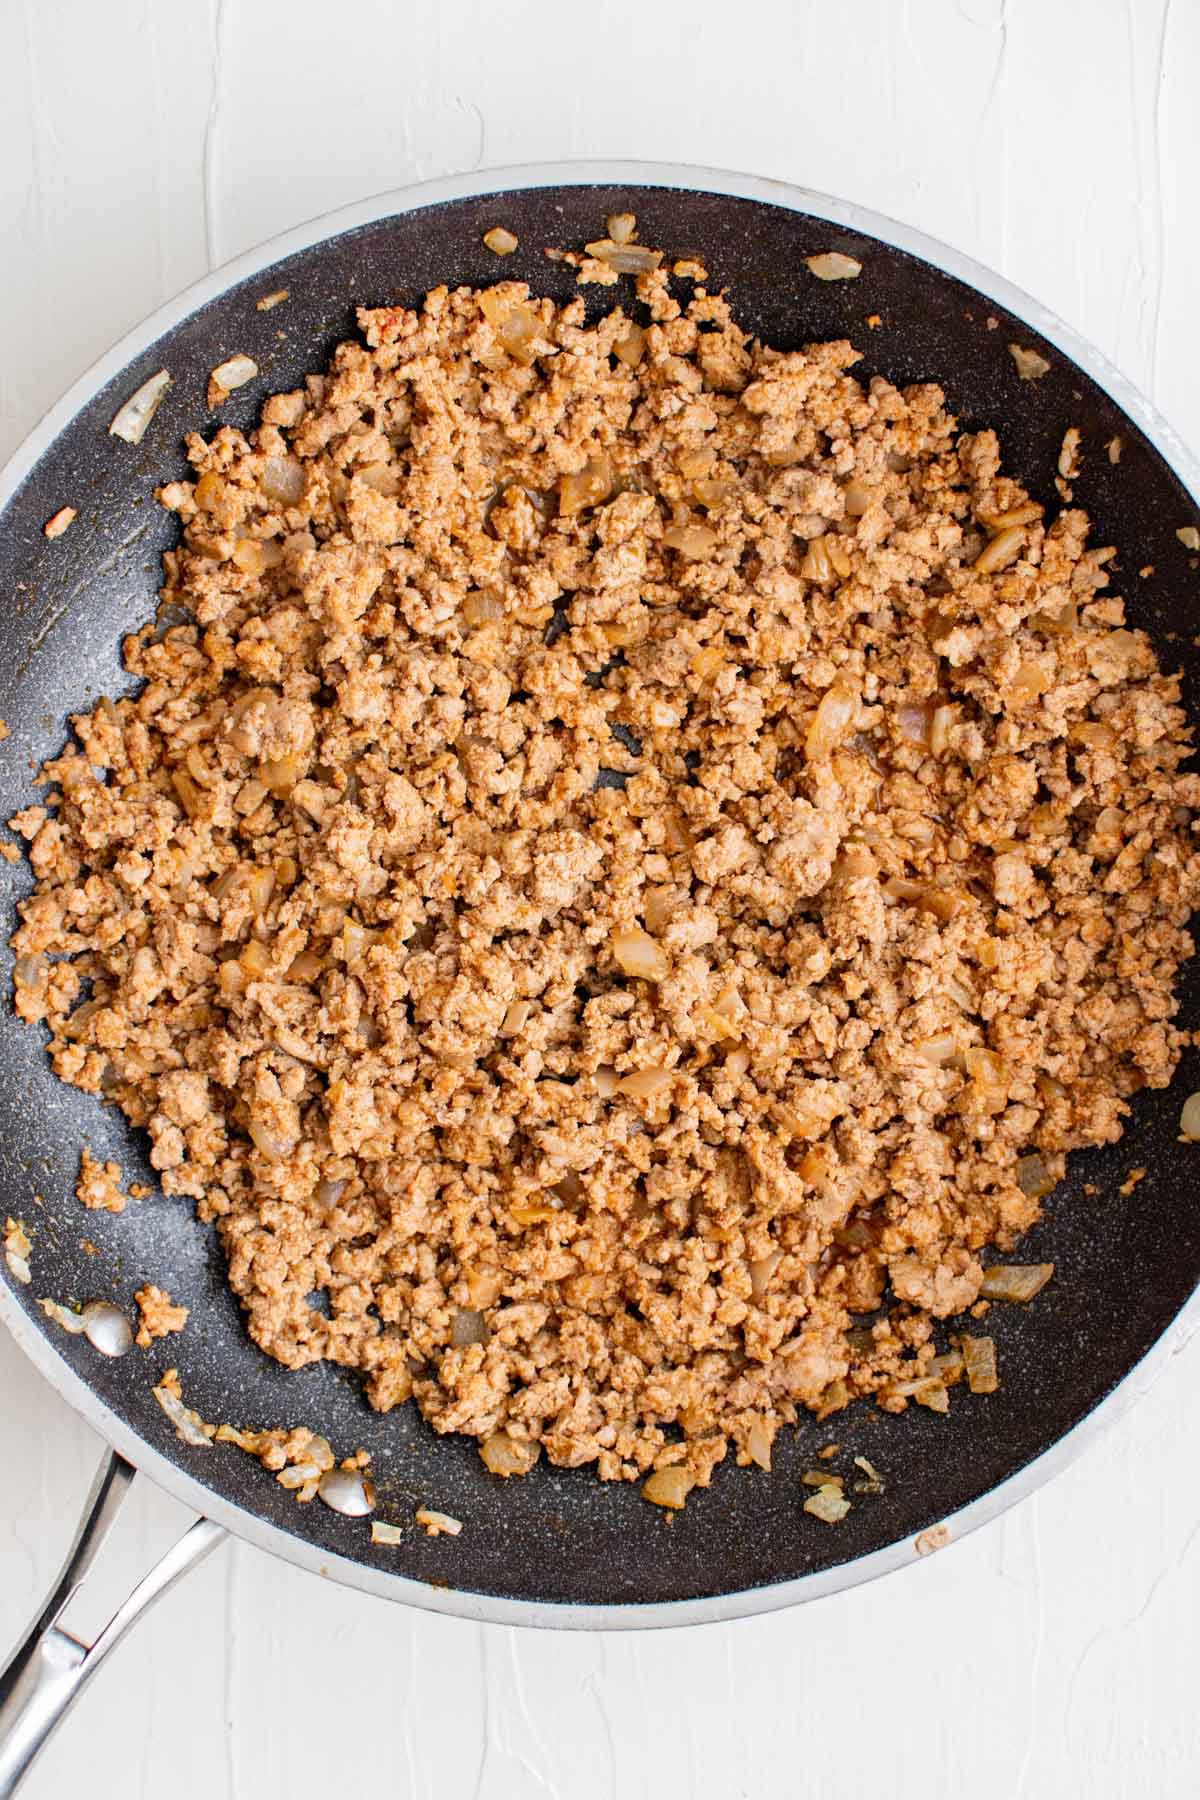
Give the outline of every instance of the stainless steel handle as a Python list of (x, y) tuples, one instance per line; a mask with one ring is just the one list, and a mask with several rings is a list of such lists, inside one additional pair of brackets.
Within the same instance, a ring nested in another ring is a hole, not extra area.
[(59, 1576), (31, 1628), (0, 1675), (0, 1800), (10, 1800), (38, 1753), (91, 1677), (133, 1624), (185, 1574), (225, 1538), (223, 1527), (200, 1518), (165, 1554), (136, 1587), (91, 1644), (84, 1643), (57, 1625), (62, 1612), (82, 1585), (118, 1513), (137, 1471), (113, 1451), (98, 1472), (75, 1538)]

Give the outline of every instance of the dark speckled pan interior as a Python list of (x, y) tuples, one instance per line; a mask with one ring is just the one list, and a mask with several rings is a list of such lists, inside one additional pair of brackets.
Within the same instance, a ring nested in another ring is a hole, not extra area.
[[(356, 1381), (325, 1365), (287, 1374), (247, 1340), (211, 1232), (195, 1223), (189, 1203), (154, 1195), (116, 1218), (83, 1214), (71, 1194), (82, 1141), (149, 1180), (144, 1143), (115, 1114), (51, 1077), (39, 1033), (17, 1025), (6, 1007), (0, 1017), (0, 1208), (35, 1225), (34, 1286), (13, 1291), (32, 1322), (134, 1433), (231, 1503), (322, 1549), (425, 1582), (520, 1600), (601, 1604), (681, 1600), (761, 1588), (861, 1557), (955, 1512), (1037, 1457), (1094, 1408), (1165, 1329), (1200, 1279), (1200, 1230), (1192, 1162), (1176, 1143), (1180, 1096), (1199, 1085), (1193, 1051), (1171, 1093), (1141, 1095), (1121, 1145), (1079, 1157), (1027, 1244), (1029, 1260), (1053, 1260), (1059, 1274), (1034, 1307), (994, 1309), (1003, 1387), (987, 1399), (956, 1390), (949, 1418), (918, 1410), (899, 1420), (862, 1408), (784, 1435), (770, 1476), (726, 1466), (670, 1521), (629, 1488), (546, 1466), (504, 1486), (486, 1474), (471, 1442), (435, 1436), (409, 1406), (382, 1417), (368, 1410)], [(609, 210), (635, 209), (644, 242), (703, 257), (746, 326), (780, 348), (844, 334), (862, 348), (864, 372), (942, 383), (963, 425), (996, 427), (1008, 467), (1051, 507), (1056, 457), (1065, 426), (1078, 424), (1090, 453), (1075, 489), (1101, 540), (1121, 547), (1115, 588), (1129, 596), (1133, 621), (1153, 633), (1164, 661), (1195, 675), (1196, 577), (1174, 533), (1195, 508), (1164, 459), (1099, 386), (1023, 324), (936, 267), (876, 240), (764, 202), (668, 188), (567, 186), (446, 202), (368, 224), (290, 256), (204, 305), (155, 343), (72, 419), (30, 474), (0, 521), (0, 712), (13, 733), (0, 751), (0, 804), (4, 818), (32, 799), (32, 768), (63, 743), (65, 715), (128, 685), (118, 657), (121, 636), (153, 612), (160, 556), (175, 525), (151, 498), (155, 485), (184, 473), (183, 434), (207, 423), (203, 396), (209, 368), (235, 350), (252, 354), (262, 374), (223, 408), (223, 419), (248, 427), (266, 393), (293, 386), (354, 329), (354, 306), (416, 300), (429, 285), (520, 277), (561, 299), (573, 290), (571, 273), (541, 253), (596, 237)], [(186, 1397), (206, 1418), (252, 1425), (319, 1424), (339, 1451), (371, 1449), (385, 1516), (430, 1503), (467, 1522), (458, 1540), (408, 1533), (399, 1548), (372, 1549), (364, 1523), (296, 1502), (251, 1459), (231, 1449), (200, 1451), (179, 1444), (150, 1391), (166, 1359), (178, 1363)], [(110, 1363), (41, 1317), (35, 1298), (115, 1296), (124, 1305), (151, 1278), (193, 1309), (183, 1337)], [(833, 1438), (883, 1471), (887, 1492), (862, 1501), (835, 1530), (801, 1514), (797, 1474)], [(142, 446), (133, 449), (106, 434), (119, 403), (162, 365), (174, 382)], [(860, 280), (826, 284), (809, 277), (801, 258), (833, 247), (864, 262)], [(1052, 370), (1039, 382), (1020, 382), (1006, 346), (1013, 339), (1045, 351)], [(500, 266), (479, 239), (497, 221), (517, 232), (521, 249)], [(29, 873), (0, 864), (5, 927)], [(80, 515), (63, 539), (46, 542), (42, 523), (66, 502)], [(1196, 977), (1187, 978), (1182, 1022), (1199, 1024)], [(288, 303), (260, 314), (254, 299), (284, 286)], [(1125, 446), (1117, 467), (1098, 448), (1117, 432)], [(1117, 1191), (1131, 1166), (1147, 1173), (1127, 1198)], [(595, 312), (611, 292), (587, 290)]]

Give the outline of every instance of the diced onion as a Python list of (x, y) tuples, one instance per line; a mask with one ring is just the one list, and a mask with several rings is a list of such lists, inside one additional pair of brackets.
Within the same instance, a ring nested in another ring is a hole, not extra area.
[(949, 747), (950, 732), (958, 721), (959, 707), (953, 703), (936, 707), (933, 712), (930, 727), (929, 747), (934, 756), (943, 756)]
[(459, 1348), (487, 1342), (489, 1333), (486, 1323), (481, 1312), (468, 1309), (459, 1309), (454, 1316), (451, 1329), (451, 1344)]
[(806, 265), (812, 274), (822, 281), (838, 281), (856, 278), (862, 272), (862, 264), (854, 258), (839, 252), (826, 252), (804, 258)]
[(28, 1287), (32, 1280), (32, 1273), (29, 1261), (32, 1245), (20, 1219), (9, 1219), (4, 1235), (4, 1259), (15, 1282), (21, 1282), (23, 1287)]
[(1079, 448), (1082, 434), (1078, 427), (1073, 426), (1068, 428), (1064, 435), (1057, 463), (1058, 474), (1068, 481), (1078, 477), (1080, 465)]
[(461, 610), (464, 623), (472, 629), (503, 619), (505, 612), (503, 602), (492, 589), (476, 589), (469, 592), (464, 599)]
[(1002, 1058), (993, 1052), (981, 1047), (973, 1047), (964, 1052), (964, 1066), (975, 1090), (975, 1101), (983, 1112), (992, 1113), (1002, 1111), (1007, 1104), (1009, 1091), (1009, 1072)]
[(533, 1012), (533, 1005), (528, 999), (516, 999), (508, 1005), (500, 1027), (499, 1035), (503, 1037), (517, 1036), (524, 1030)]
[(857, 713), (859, 695), (839, 676), (824, 694), (808, 728), (805, 747), (809, 761), (819, 761), (828, 758), (844, 739)]
[(708, 475), (715, 461), (715, 452), (710, 448), (705, 447), (697, 449), (681, 451), (676, 458), (676, 465), (680, 474), (687, 480), (695, 480)]
[(738, 1041), (742, 1035), (739, 1026), (724, 1013), (715, 1007), (700, 1004), (694, 1011), (693, 1018), (719, 1040)]
[(662, 1067), (636, 1070), (621, 1078), (617, 1085), (618, 1092), (636, 1098), (650, 1098), (659, 1093), (671, 1083), (675, 1071)]
[(661, 945), (644, 930), (635, 927), (614, 932), (611, 939), (612, 954), (619, 968), (626, 974), (655, 982), (665, 980), (670, 971), (669, 960)]
[(121, 1309), (109, 1301), (97, 1300), (84, 1307), (82, 1315), (85, 1334), (90, 1344), (103, 1355), (115, 1358), (125, 1355), (133, 1343), (133, 1332), (129, 1320)]
[(1008, 347), (1017, 369), (1019, 377), (1023, 380), (1033, 380), (1042, 377), (1051, 367), (1049, 361), (1037, 352), (1011, 342)]
[(1029, 1198), (1040, 1198), (1051, 1191), (1056, 1184), (1056, 1178), (1049, 1170), (1041, 1155), (1034, 1152), (1018, 1158), (1016, 1166), (1017, 1183)]
[(748, 1265), (751, 1282), (752, 1296), (756, 1303), (761, 1303), (769, 1287), (772, 1278), (782, 1258), (782, 1250), (775, 1250), (760, 1258), (751, 1260)]
[(382, 1521), (372, 1520), (371, 1527), (371, 1542), (376, 1545), (387, 1546), (395, 1546), (401, 1544), (404, 1540), (404, 1533), (400, 1527)]
[(769, 1473), (771, 1469), (771, 1454), (774, 1431), (765, 1418), (759, 1416), (754, 1419), (748, 1430), (746, 1440), (746, 1453), (757, 1466)]
[(558, 508), (560, 516), (572, 516), (609, 498), (613, 485), (613, 473), (609, 457), (603, 453), (588, 460), (581, 471), (561, 477), (558, 486)]
[(710, 556), (717, 545), (717, 535), (711, 528), (701, 525), (670, 526), (663, 532), (662, 541), (665, 547), (676, 550), (689, 560), (701, 560)]
[(501, 1273), (494, 1269), (464, 1269), (464, 1277), (468, 1292), (468, 1298), (472, 1307), (483, 1310), (496, 1304), (502, 1291), (504, 1279)]
[(540, 1446), (532, 1441), (513, 1438), (508, 1432), (501, 1430), (492, 1433), (481, 1441), (479, 1448), (480, 1457), (491, 1474), (505, 1479), (526, 1474), (535, 1465), (540, 1453)]
[(462, 1521), (436, 1509), (419, 1507), (414, 1514), (415, 1522), (423, 1528), (431, 1538), (443, 1534), (457, 1537), (463, 1529)]
[(278, 504), (290, 506), (296, 504), (303, 495), (305, 486), (305, 475), (303, 467), (298, 460), (286, 457), (267, 457), (259, 476), (259, 487), (265, 496)]
[(932, 711), (928, 704), (903, 703), (896, 710), (896, 726), (900, 737), (909, 743), (922, 747), (929, 747)]
[(636, 324), (630, 324), (624, 336), (614, 342), (613, 353), (626, 367), (635, 367), (639, 365), (644, 355), (646, 336), (644, 329)]
[(210, 1447), (216, 1432), (216, 1427), (209, 1425), (192, 1409), (185, 1405), (180, 1395), (167, 1385), (157, 1385), (151, 1390), (162, 1409), (175, 1428), (177, 1436), (186, 1444), (192, 1447)]
[(248, 355), (237, 353), (211, 370), (210, 377), (211, 386), (227, 394), (240, 388), (255, 378), (259, 372), (258, 364)]
[(642, 1498), (651, 1503), (664, 1508), (675, 1510), (682, 1508), (695, 1483), (695, 1476), (684, 1465), (677, 1464), (654, 1471), (643, 1485), (641, 1491)]
[(804, 1502), (803, 1511), (828, 1524), (836, 1524), (846, 1517), (851, 1509), (851, 1504), (845, 1497), (840, 1487), (828, 1481)]
[(257, 1149), (271, 1161), (280, 1161), (286, 1159), (294, 1149), (298, 1140), (296, 1136), (273, 1129), (262, 1122), (252, 1119), (249, 1124), (249, 1133)]
[(999, 513), (978, 513), (979, 520), (991, 534), (1008, 527), (1033, 523), (1042, 517), (1044, 509), (1038, 502), (1029, 501)]
[(321, 1476), (317, 1491), (320, 1498), (330, 1509), (349, 1517), (365, 1516), (374, 1510), (375, 1494), (373, 1485), (360, 1469), (338, 1468), (327, 1469)]
[(38, 1303), (43, 1312), (71, 1335), (83, 1335), (86, 1328), (82, 1313), (65, 1306), (50, 1298), (42, 1298)]
[(968, 1387), (972, 1393), (983, 1394), (994, 1392), (999, 1387), (995, 1342), (989, 1337), (975, 1338), (965, 1334), (962, 1340), (963, 1359)]
[(515, 360), (525, 366), (531, 365), (536, 352), (533, 347), (539, 331), (539, 322), (536, 314), (510, 291), (488, 289), (478, 295), (479, 308), (494, 328), (499, 345)]
[(1200, 1093), (1194, 1093), (1185, 1101), (1180, 1118), (1180, 1129), (1182, 1134), (1191, 1141), (1200, 1141)]
[(171, 375), (164, 368), (153, 375), (122, 405), (109, 426), (109, 433), (132, 445), (140, 444), (171, 383)]
[(663, 259), (663, 252), (642, 246), (619, 242), (606, 238), (586, 244), (585, 249), (588, 255), (606, 264), (620, 274), (640, 274), (649, 273), (657, 269)]
[(1019, 526), (1012, 526), (1002, 530), (992, 537), (974, 562), (973, 567), (977, 573), (986, 574), (998, 572), (1016, 559), (1025, 537), (1025, 529)]
[(1048, 1283), (1054, 1272), (1054, 1264), (1047, 1263), (1038, 1265), (993, 1265), (985, 1269), (980, 1290), (981, 1297), (990, 1300), (1025, 1302), (1032, 1300)]
[(708, 510), (714, 509), (722, 504), (732, 494), (737, 491), (736, 485), (733, 481), (714, 479), (697, 479), (693, 485), (693, 492), (698, 502)]
[(946, 1033), (916, 1044), (915, 1051), (918, 1058), (932, 1067), (943, 1068), (952, 1064), (958, 1054), (958, 1046), (956, 1038), (953, 1033)]

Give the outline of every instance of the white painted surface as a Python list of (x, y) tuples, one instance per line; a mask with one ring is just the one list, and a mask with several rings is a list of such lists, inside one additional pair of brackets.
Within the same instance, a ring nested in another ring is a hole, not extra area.
[[(546, 8), (527, 0), (451, 10), (367, 0), (23, 0), (0, 0), (0, 246), (0, 457), (101, 349), (205, 267), (325, 208), (444, 170), (568, 155), (649, 156), (755, 170), (845, 195), (946, 238), (1028, 288), (1091, 338), (1200, 446), (1195, 189), (1200, 166), (1200, 6), (1179, 0), (806, 0)], [(130, 1800), (273, 1800), (327, 1788), (443, 1800), (635, 1800), (663, 1792), (709, 1800), (793, 1795), (1049, 1800), (1065, 1795), (1179, 1800), (1200, 1788), (1200, 1434), (1190, 1401), (1200, 1374), (1200, 1339), (1193, 1339), (1131, 1418), (1044, 1493), (991, 1527), (889, 1581), (763, 1621), (640, 1637), (534, 1635), (417, 1614), (335, 1589), (239, 1546), (220, 1552), (162, 1605), (103, 1673), (29, 1780), (29, 1800), (85, 1791)], [(54, 1571), (100, 1447), (0, 1337), (0, 1644), (17, 1634)], [(178, 1505), (144, 1490), (122, 1520), (105, 1591), (110, 1599), (187, 1520)]]

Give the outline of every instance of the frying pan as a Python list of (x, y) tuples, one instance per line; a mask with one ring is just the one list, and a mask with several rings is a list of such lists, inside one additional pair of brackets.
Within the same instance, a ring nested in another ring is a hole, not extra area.
[[(83, 1215), (72, 1196), (81, 1142), (153, 1185), (143, 1143), (113, 1111), (55, 1081), (38, 1035), (4, 1011), (0, 1019), (0, 1209), (33, 1227), (32, 1285), (19, 1285), (0, 1265), (0, 1316), (34, 1364), (112, 1446), (64, 1575), (0, 1684), (0, 1795), (8, 1793), (70, 1699), (141, 1610), (227, 1532), (368, 1593), (477, 1619), (541, 1626), (622, 1628), (729, 1619), (814, 1597), (895, 1568), (929, 1545), (977, 1526), (1031, 1490), (1139, 1393), (1199, 1317), (1200, 1231), (1191, 1165), (1176, 1143), (1181, 1092), (1200, 1085), (1192, 1050), (1173, 1092), (1139, 1095), (1122, 1144), (1078, 1155), (1026, 1244), (1028, 1259), (1054, 1261), (1058, 1276), (1034, 1306), (994, 1311), (1003, 1386), (986, 1399), (956, 1392), (953, 1412), (891, 1418), (860, 1406), (837, 1420), (836, 1437), (881, 1469), (887, 1486), (832, 1529), (803, 1514), (797, 1476), (832, 1431), (810, 1419), (782, 1437), (770, 1476), (725, 1464), (671, 1521), (628, 1487), (540, 1464), (523, 1481), (500, 1484), (485, 1472), (471, 1441), (435, 1435), (410, 1407), (373, 1415), (354, 1380), (328, 1364), (286, 1373), (246, 1338), (211, 1232), (195, 1222), (189, 1202), (154, 1194), (116, 1218)], [(1193, 639), (1196, 579), (1175, 530), (1196, 517), (1197, 467), (1163, 421), (1113, 368), (1038, 304), (957, 253), (863, 209), (783, 184), (696, 169), (635, 163), (522, 168), (448, 179), (386, 195), (303, 227), (206, 278), (134, 331), (73, 388), (0, 477), (0, 711), (13, 733), (0, 754), (0, 818), (32, 800), (31, 768), (62, 745), (65, 715), (130, 686), (118, 659), (121, 636), (151, 615), (174, 520), (152, 501), (153, 487), (183, 474), (182, 435), (204, 421), (207, 372), (234, 351), (253, 355), (262, 373), (223, 408), (222, 419), (248, 428), (266, 393), (294, 386), (354, 330), (354, 305), (417, 301), (427, 286), (520, 277), (560, 300), (575, 292), (572, 272), (542, 254), (596, 237), (608, 212), (634, 209), (644, 242), (703, 257), (743, 325), (778, 347), (849, 335), (864, 352), (858, 374), (941, 381), (963, 426), (998, 428), (1007, 464), (1049, 508), (1063, 429), (1079, 425), (1088, 455), (1076, 489), (1100, 540), (1123, 550), (1116, 588), (1190, 687), (1200, 665)], [(231, 1448), (184, 1446), (150, 1393), (167, 1360), (179, 1366), (185, 1398), (206, 1418), (251, 1426), (315, 1424), (342, 1455), (361, 1444), (371, 1451), (385, 1517), (430, 1504), (464, 1520), (462, 1535), (373, 1547), (365, 1521), (294, 1501), (254, 1460)], [(193, 1508), (201, 1519), (89, 1648), (54, 1623), (82, 1577), (136, 1468)], [(190, 1326), (169, 1348), (108, 1359), (43, 1316), (38, 1297), (130, 1300), (147, 1279), (192, 1307)], [(122, 400), (164, 366), (173, 385), (140, 447), (106, 433)], [(802, 258), (826, 249), (851, 253), (864, 267), (856, 281), (819, 283)], [(1008, 343), (1037, 348), (1051, 364), (1042, 380), (1020, 381)], [(521, 248), (500, 265), (479, 239), (495, 223), (515, 231)], [(41, 526), (64, 503), (79, 510), (66, 536), (47, 543)], [(5, 928), (29, 871), (3, 866)], [(1182, 1022), (1200, 1023), (1196, 972), (1185, 974)], [(287, 304), (259, 313), (255, 299), (286, 286)], [(1131, 1166), (1147, 1173), (1129, 1198), (1117, 1192)], [(1100, 447), (1119, 433), (1124, 453), (1114, 466)], [(593, 314), (613, 298), (587, 289)]]

